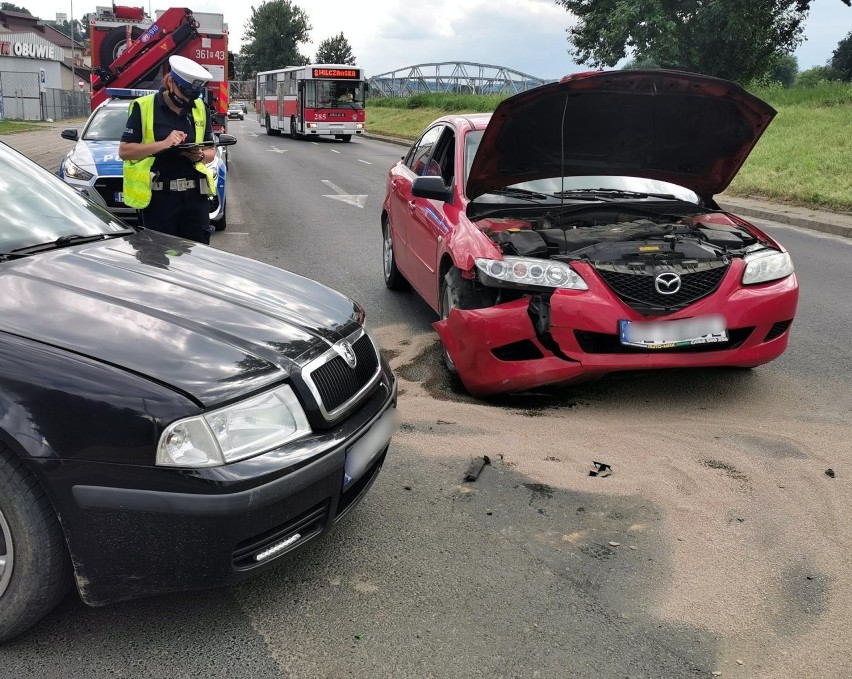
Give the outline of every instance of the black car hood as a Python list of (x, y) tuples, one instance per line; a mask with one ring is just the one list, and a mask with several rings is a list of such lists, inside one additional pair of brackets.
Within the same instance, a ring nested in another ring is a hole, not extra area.
[(206, 407), (282, 380), (294, 369), (355, 330), (360, 309), (348, 298), (313, 281), (264, 264), (201, 245), (146, 231), (127, 237), (41, 253), (22, 259), (0, 263), (0, 331), (18, 335), (136, 373), (181, 391)]
[(471, 200), (493, 189), (536, 179), (566, 176), (601, 175), (623, 175), (667, 181), (687, 188), (706, 198), (725, 190), (776, 113), (774, 109), (733, 82), (685, 72), (658, 70), (624, 70), (594, 72), (568, 76), (559, 82), (541, 86), (506, 99), (495, 110), (482, 137), (468, 177), (466, 194)]

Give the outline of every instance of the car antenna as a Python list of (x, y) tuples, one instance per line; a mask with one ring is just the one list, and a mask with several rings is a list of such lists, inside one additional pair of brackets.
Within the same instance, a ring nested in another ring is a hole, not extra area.
[(565, 118), (567, 113), (568, 97), (568, 93), (566, 90), (565, 97), (565, 102), (561, 122), (560, 144), (561, 148), (560, 166), (560, 207), (564, 207), (565, 195), (564, 185), (565, 173), (565, 146), (564, 142), (565, 126)]

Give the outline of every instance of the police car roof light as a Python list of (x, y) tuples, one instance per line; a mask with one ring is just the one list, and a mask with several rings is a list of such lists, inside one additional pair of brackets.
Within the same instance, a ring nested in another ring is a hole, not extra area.
[(106, 88), (105, 91), (108, 96), (116, 98), (136, 98), (157, 92), (157, 90), (122, 88)]

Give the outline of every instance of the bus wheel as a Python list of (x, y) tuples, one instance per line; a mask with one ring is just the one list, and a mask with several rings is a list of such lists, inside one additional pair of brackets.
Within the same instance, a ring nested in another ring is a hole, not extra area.
[(269, 114), (268, 116), (268, 113), (265, 118), (265, 122), (266, 134), (269, 136), (273, 136), (274, 132), (271, 127)]

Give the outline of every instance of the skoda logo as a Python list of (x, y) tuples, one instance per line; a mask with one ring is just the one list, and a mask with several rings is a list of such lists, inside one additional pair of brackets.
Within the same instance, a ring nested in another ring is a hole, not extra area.
[(681, 278), (676, 272), (664, 272), (657, 275), (654, 283), (656, 291), (662, 295), (671, 295), (677, 293), (681, 287)]
[(351, 369), (355, 369), (357, 362), (357, 358), (351, 345), (348, 341), (344, 340), (334, 345), (334, 349), (346, 362)]

